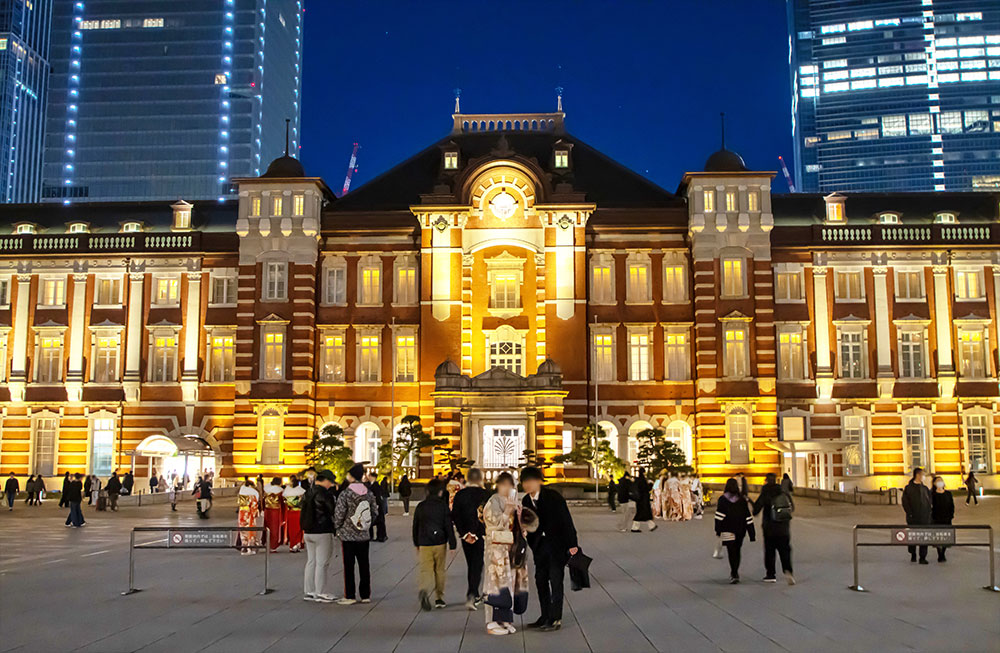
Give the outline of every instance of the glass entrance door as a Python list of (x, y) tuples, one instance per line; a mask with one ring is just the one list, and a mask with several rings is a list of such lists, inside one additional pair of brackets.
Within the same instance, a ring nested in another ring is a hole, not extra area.
[(519, 466), (524, 451), (526, 447), (525, 427), (517, 425), (503, 426), (485, 426), (483, 432), (483, 456), (482, 467), (487, 469), (508, 468), (515, 468)]

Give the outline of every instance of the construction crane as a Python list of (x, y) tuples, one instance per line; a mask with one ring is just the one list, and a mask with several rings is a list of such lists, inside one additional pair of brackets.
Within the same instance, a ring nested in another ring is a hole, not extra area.
[(356, 141), (353, 145), (353, 150), (350, 159), (348, 169), (343, 187), (341, 196), (342, 196), (348, 193), (351, 183), (353, 174), (357, 171), (357, 154), (360, 147)]
[(783, 158), (779, 155), (778, 157), (783, 173), (788, 185), (790, 192), (794, 193), (796, 190), (792, 179)]

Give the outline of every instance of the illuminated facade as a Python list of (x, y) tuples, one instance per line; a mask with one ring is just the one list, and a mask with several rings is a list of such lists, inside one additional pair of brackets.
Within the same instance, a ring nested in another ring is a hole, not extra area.
[[(987, 486), (996, 486), (997, 308), (1000, 291), (1000, 194), (990, 193), (771, 195), (772, 173), (747, 170), (738, 155), (722, 149), (671, 194), (615, 163), (565, 131), (562, 113), (508, 115), (456, 114), (451, 134), (340, 200), (319, 179), (306, 177), (294, 158), (278, 158), (263, 176), (238, 180), (239, 201), (8, 206), (2, 211), (5, 233), (0, 236), (0, 338), (3, 366), (0, 472), (52, 474), (134, 461), (139, 474), (177, 467), (187, 454), (227, 475), (298, 472), (304, 465), (303, 448), (315, 431), (331, 421), (343, 427), (357, 460), (372, 461), (403, 415), (419, 415), (427, 429), (491, 472), (517, 464), (526, 448), (547, 459), (570, 448), (586, 424), (597, 421), (607, 430), (620, 457), (635, 460), (639, 430), (662, 427), (706, 478), (719, 479), (741, 469), (754, 478), (785, 469), (803, 486), (875, 488), (898, 482), (918, 463), (950, 478), (975, 468)], [(432, 475), (439, 457), (426, 450), (417, 461), (422, 478)], [(555, 477), (584, 477), (586, 469), (552, 467)]]

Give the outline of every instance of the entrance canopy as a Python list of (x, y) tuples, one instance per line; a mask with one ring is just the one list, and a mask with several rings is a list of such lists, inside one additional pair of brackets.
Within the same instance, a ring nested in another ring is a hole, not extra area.
[(205, 440), (196, 436), (181, 436), (152, 435), (143, 440), (136, 448), (134, 452), (135, 455), (150, 457), (170, 457), (178, 455), (193, 456), (212, 456), (216, 454)]
[(821, 440), (766, 441), (767, 446), (778, 451), (788, 453), (833, 453), (841, 451), (844, 447), (853, 444), (857, 444), (857, 442), (848, 440), (840, 440), (825, 439)]

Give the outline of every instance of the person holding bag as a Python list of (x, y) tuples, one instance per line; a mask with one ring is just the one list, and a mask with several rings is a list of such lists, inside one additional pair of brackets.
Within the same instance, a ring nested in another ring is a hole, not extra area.
[(718, 500), (715, 517), (715, 532), (727, 549), (731, 573), (730, 578), (730, 584), (736, 584), (740, 583), (739, 570), (741, 558), (741, 549), (744, 538), (748, 535), (751, 542), (756, 541), (756, 535), (753, 518), (748, 502), (740, 491), (740, 485), (735, 478), (730, 478), (726, 484), (724, 494)]
[[(492, 495), (483, 508), (482, 517), (485, 528), (485, 538), (483, 592), (486, 596), (486, 629), (490, 635), (506, 635), (516, 632), (513, 622), (515, 614), (523, 614), (527, 607), (528, 595), (528, 580), (526, 564), (526, 539), (520, 523), (528, 509), (522, 509), (517, 501), (513, 476), (508, 472), (504, 472), (496, 478), (496, 493)], [(538, 519), (532, 518), (536, 526)]]

